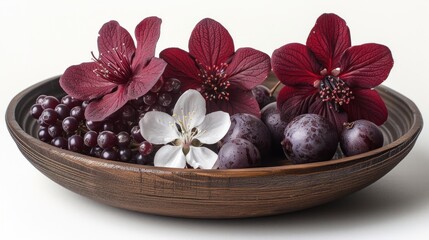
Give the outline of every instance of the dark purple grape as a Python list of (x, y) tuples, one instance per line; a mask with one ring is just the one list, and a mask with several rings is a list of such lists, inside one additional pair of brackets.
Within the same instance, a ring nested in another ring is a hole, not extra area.
[(85, 110), (88, 105), (89, 105), (89, 101), (83, 101), (81, 105), (81, 107)]
[(113, 132), (109, 131), (102, 131), (102, 132), (98, 134), (97, 141), (97, 143), (101, 148), (106, 149), (110, 149), (116, 146), (117, 144), (117, 140), (116, 136)]
[(231, 116), (231, 125), (225, 137), (221, 141), (221, 143), (225, 143), (233, 139), (238, 138), (242, 138), (248, 140), (258, 148), (262, 156), (269, 154), (271, 146), (271, 138), (269, 130), (265, 124), (258, 118), (250, 114), (242, 113), (238, 113)]
[(126, 104), (121, 110), (121, 119), (127, 121), (134, 121), (136, 117), (136, 112), (135, 108), (128, 104)]
[(167, 92), (175, 92), (175, 93), (179, 92), (181, 87), (181, 81), (175, 78), (168, 78), (164, 83), (163, 90)]
[(70, 116), (71, 116), (75, 118), (79, 121), (84, 120), (84, 113), (85, 109), (80, 106), (77, 106), (73, 107), (70, 111)]
[(67, 95), (61, 98), (61, 103), (64, 104), (70, 108), (68, 109), (71, 109), (76, 106), (80, 106), (82, 103), (82, 101), (76, 99), (70, 96), (71, 95)]
[(129, 102), (133, 107), (137, 108), (142, 105), (144, 104), (143, 97), (143, 96), (136, 99), (130, 100), (130, 102)]
[(52, 96), (46, 96), (43, 100), (43, 102), (41, 104), (42, 108), (45, 109), (55, 109), (56, 106), (60, 103), (58, 99), (56, 97)]
[(108, 131), (115, 132), (115, 127), (114, 123), (110, 121), (107, 121), (103, 123), (102, 128), (104, 131)]
[(108, 160), (117, 160), (118, 158), (118, 153), (113, 149), (104, 149), (101, 154), (101, 158)]
[(35, 103), (41, 105), (44, 100), (44, 98), (48, 95), (39, 95), (37, 98)]
[(131, 137), (128, 132), (122, 131), (117, 134), (117, 143), (120, 148), (124, 148), (128, 147), (131, 141)]
[(58, 115), (58, 119), (61, 120), (62, 120), (67, 117), (70, 116), (70, 109), (67, 105), (63, 104), (59, 104), (55, 107), (55, 111), (56, 111)]
[(147, 141), (143, 141), (140, 145), (138, 150), (143, 156), (147, 156), (153, 152), (153, 145)]
[(47, 125), (54, 125), (56, 124), (58, 119), (58, 115), (56, 111), (52, 108), (48, 108), (44, 110), (40, 116), (41, 121)]
[(102, 129), (103, 125), (103, 122), (96, 122), (89, 120), (86, 121), (86, 126), (88, 129), (89, 130), (95, 131), (97, 132)]
[(144, 141), (144, 139), (142, 135), (141, 134), (140, 128), (139, 126), (135, 126), (130, 130), (131, 136), (134, 140), (135, 142), (140, 143)]
[(67, 149), (68, 145), (68, 141), (63, 137), (62, 136), (54, 138), (53, 138), (51, 142), (52, 145), (59, 148), (66, 149)]
[(150, 106), (156, 103), (157, 101), (157, 94), (152, 92), (148, 92), (147, 94), (143, 96), (143, 100), (145, 104)]
[(162, 78), (160, 78), (155, 84), (150, 91), (154, 93), (158, 93), (160, 91), (164, 84), (164, 82)]
[(30, 110), (30, 114), (33, 118), (38, 119), (42, 113), (43, 111), (43, 109), (41, 105), (39, 104), (35, 104), (31, 106)]
[(150, 110), (155, 111), (165, 112), (167, 111), (166, 107), (156, 104), (151, 106)]
[(92, 156), (96, 157), (101, 158), (101, 153), (102, 155), (103, 149), (101, 147), (97, 146), (92, 148), (91, 149), (89, 153), (91, 157)]
[(134, 163), (142, 165), (153, 165), (153, 157), (151, 155), (145, 156), (138, 152), (133, 156), (131, 161)]
[(89, 147), (96, 147), (97, 145), (97, 143), (98, 133), (94, 131), (87, 131), (89, 132), (85, 133), (83, 140), (84, 140), (84, 144)]
[(52, 125), (48, 127), (48, 131), (49, 135), (53, 138), (57, 137), (62, 136), (63, 130), (61, 125)]
[(271, 96), (270, 93), (270, 89), (263, 85), (257, 85), (252, 89), (252, 93), (255, 98), (257, 101), (260, 108), (261, 109), (271, 102), (275, 102), (276, 101), (275, 97)]
[(350, 156), (366, 152), (375, 149), (382, 147), (384, 142), (383, 135), (381, 131), (377, 125), (367, 120), (357, 120), (350, 123), (346, 123), (340, 136), (340, 146), (342, 151), (346, 156)]
[(128, 162), (130, 161), (132, 157), (132, 153), (131, 149), (127, 148), (123, 149), (120, 149), (118, 153), (119, 156), (119, 160), (123, 162)]
[(170, 94), (167, 92), (163, 92), (159, 94), (158, 99), (158, 103), (160, 106), (167, 107), (171, 104), (173, 99), (172, 98), (171, 94)]
[(230, 141), (226, 142), (220, 149), (218, 155), (218, 160), (217, 165), (219, 169), (229, 169), (244, 168), (256, 166), (261, 163), (261, 157), (258, 149), (249, 141), (245, 139), (239, 138), (235, 138)]
[(286, 157), (296, 164), (330, 160), (335, 153), (338, 146), (338, 135), (336, 129), (328, 120), (317, 114), (304, 114), (296, 117), (289, 122), (284, 131), (284, 139), (282, 142), (283, 149)]
[(72, 117), (68, 116), (70, 117), (66, 117), (62, 122), (62, 127), (64, 131), (68, 134), (72, 134), (72, 133), (76, 132), (79, 126), (79, 122), (75, 119), (77, 118)]
[(48, 129), (44, 127), (40, 127), (42, 128), (39, 128), (38, 133), (38, 139), (44, 142), (47, 142), (51, 141), (52, 138), (48, 131)]
[(84, 142), (82, 136), (78, 135), (72, 135), (72, 136), (68, 138), (68, 150), (75, 152), (82, 152), (84, 148)]
[(270, 132), (273, 147), (278, 150), (281, 150), (281, 141), (283, 140), (284, 136), (284, 130), (287, 124), (285, 121), (281, 120), (279, 111), (278, 111), (276, 102), (273, 102), (264, 107), (261, 111), (261, 119), (268, 128)]

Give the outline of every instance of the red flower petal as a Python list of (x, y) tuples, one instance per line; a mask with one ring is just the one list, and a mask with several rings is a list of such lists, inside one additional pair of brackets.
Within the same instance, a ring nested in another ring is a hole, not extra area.
[(125, 54), (130, 62), (131, 59), (135, 51), (135, 46), (132, 38), (128, 31), (119, 25), (119, 23), (115, 21), (111, 21), (104, 24), (99, 31), (98, 42), (98, 48), (101, 58), (101, 55), (106, 58), (111, 59), (112, 63), (117, 61), (112, 59), (113, 55), (108, 53), (113, 51), (112, 50), (117, 48), (118, 53)]
[(315, 25), (311, 31), (308, 37), (306, 45), (309, 47), (319, 61), (330, 73), (332, 69), (339, 67), (339, 62), (342, 55), (345, 50), (351, 46), (351, 41), (350, 32), (348, 27), (343, 19), (338, 16), (334, 14), (322, 14), (317, 20)]
[(257, 85), (261, 84), (267, 77), (271, 69), (270, 62), (270, 57), (266, 54), (257, 50), (250, 48), (239, 48), (233, 56), (232, 60), (226, 70), (226, 73), (231, 84), (243, 89), (251, 89)]
[(197, 24), (192, 32), (189, 42), (189, 53), (194, 57), (201, 63), (208, 66), (219, 65), (222, 63), (226, 63), (228, 59), (234, 52), (234, 45), (233, 40), (229, 33), (221, 24), (216, 21), (212, 19), (207, 18), (202, 20)]
[(289, 86), (285, 85), (281, 90), (277, 98), (277, 106), (280, 112), (281, 117), (283, 121), (289, 122), (293, 118), (297, 116), (308, 112), (309, 107), (313, 102), (317, 101), (321, 101), (318, 94), (317, 88), (304, 86), (296, 87)]
[(386, 121), (388, 116), (388, 112), (385, 103), (379, 95), (376, 90), (364, 89), (354, 89), (353, 94), (355, 98), (351, 100), (349, 104), (343, 105), (343, 109), (348, 113), (349, 121), (353, 121), (361, 119), (365, 119), (373, 122), (378, 125), (382, 124)]
[(198, 75), (199, 71), (194, 60), (191, 58), (190, 54), (181, 49), (177, 48), (169, 48), (164, 50), (160, 53), (160, 57), (165, 60), (168, 64), (164, 72), (164, 78), (175, 78), (179, 79), (182, 83), (182, 90), (201, 88), (201, 81)]
[(313, 86), (314, 82), (315, 81), (322, 78), (319, 74), (321, 67), (317, 62), (313, 55), (306, 46), (298, 43), (292, 43), (283, 46), (280, 48), (274, 51), (271, 59), (273, 71), (279, 80), (286, 85), (296, 86), (305, 84)]
[(109, 116), (125, 105), (128, 99), (126, 93), (126, 89), (123, 85), (119, 85), (117, 90), (111, 93), (106, 95), (102, 98), (100, 100), (96, 100), (89, 103), (85, 110), (85, 119), (93, 121), (101, 121)]
[(346, 112), (338, 112), (334, 110), (334, 109), (330, 107), (329, 103), (321, 101), (314, 101), (309, 107), (309, 113), (314, 113), (322, 116), (331, 122), (331, 124), (335, 127), (336, 127), (338, 134), (340, 134), (343, 128), (344, 123), (348, 121), (348, 116)]
[(393, 65), (393, 60), (392, 55), (388, 47), (378, 44), (371, 43), (352, 47), (351, 47), (345, 51), (343, 56), (341, 59), (341, 71), (340, 78), (345, 81), (351, 87), (372, 88), (382, 83), (388, 76)]
[[(245, 113), (252, 114), (259, 118), (260, 118), (260, 109), (258, 104), (256, 100), (250, 90), (244, 91), (239, 89), (235, 89), (232, 91), (230, 91), (230, 97), (229, 101), (222, 101), (216, 102), (217, 108), (232, 115), (236, 113)], [(208, 110), (211, 111), (216, 110), (216, 107), (211, 106), (212, 102), (207, 105)]]
[(144, 67), (154, 56), (156, 45), (160, 35), (160, 28), (162, 20), (156, 17), (148, 17), (141, 21), (137, 26), (135, 30), (135, 34), (137, 42), (137, 47), (131, 68), (135, 69), (137, 64), (143, 64)]
[(127, 94), (129, 99), (133, 99), (138, 98), (147, 93), (155, 84), (161, 76), (167, 64), (164, 60), (157, 58), (152, 58), (147, 66), (140, 65), (138, 69), (136, 69), (134, 75), (130, 80), (127, 90)]
[(97, 63), (93, 62), (88, 63), (83, 63), (79, 65), (75, 65), (68, 68), (61, 77), (59, 81), (61, 88), (68, 94), (75, 98), (82, 100), (90, 100), (94, 98), (97, 98), (111, 92), (113, 88), (117, 85), (108, 81), (107, 81), (100, 77), (96, 77), (98, 76), (92, 71), (98, 67)]

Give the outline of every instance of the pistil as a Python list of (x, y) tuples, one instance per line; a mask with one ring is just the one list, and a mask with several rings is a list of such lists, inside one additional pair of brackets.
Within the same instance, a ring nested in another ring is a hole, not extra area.
[(319, 89), (319, 93), (322, 101), (331, 103), (330, 106), (332, 109), (333, 107), (335, 111), (339, 112), (342, 105), (347, 104), (354, 98), (352, 90), (349, 88), (345, 82), (336, 76), (328, 75), (324, 79), (320, 81)]

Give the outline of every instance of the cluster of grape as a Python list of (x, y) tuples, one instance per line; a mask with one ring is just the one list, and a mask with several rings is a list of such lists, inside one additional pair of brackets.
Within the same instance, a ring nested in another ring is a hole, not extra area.
[(149, 165), (153, 163), (153, 158), (158, 146), (154, 146), (143, 138), (138, 124), (140, 120), (146, 112), (155, 110), (170, 113), (172, 112), (175, 103), (180, 95), (181, 82), (177, 79), (173, 78), (165, 80), (161, 78), (148, 93), (137, 99), (131, 100), (119, 110), (103, 121), (97, 122), (85, 119), (84, 111), (89, 102), (75, 99), (68, 95), (64, 96), (60, 100), (53, 96), (40, 95), (30, 110), (30, 115), (36, 119), (39, 125), (38, 138), (43, 141), (49, 143), (53, 146), (105, 159)]

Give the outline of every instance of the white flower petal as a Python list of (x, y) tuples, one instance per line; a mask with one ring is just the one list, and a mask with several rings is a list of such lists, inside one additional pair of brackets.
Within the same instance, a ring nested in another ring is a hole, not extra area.
[(216, 162), (218, 157), (216, 153), (209, 149), (205, 147), (195, 147), (191, 146), (189, 151), (187, 155), (186, 156), (186, 162), (194, 168), (208, 169), (212, 169)]
[(228, 113), (222, 111), (219, 111), (208, 114), (203, 121), (197, 128), (199, 133), (194, 137), (202, 143), (209, 144), (213, 144), (217, 142), (223, 138), (229, 130), (231, 123), (230, 117)]
[(182, 94), (175, 105), (173, 112), (173, 116), (181, 125), (184, 129), (183, 130), (187, 132), (189, 131), (203, 122), (206, 112), (206, 104), (205, 100), (199, 92), (192, 89), (190, 89)]
[(142, 135), (147, 141), (153, 144), (165, 144), (179, 138), (179, 134), (177, 128), (175, 124), (175, 119), (169, 115), (163, 112), (152, 111), (146, 113), (139, 123)]
[(186, 166), (186, 159), (181, 146), (178, 146), (166, 145), (162, 147), (156, 152), (154, 159), (154, 166), (161, 167), (183, 168)]

